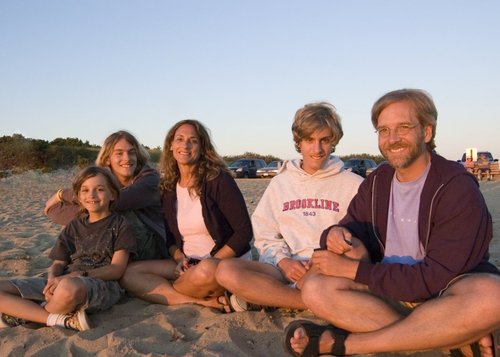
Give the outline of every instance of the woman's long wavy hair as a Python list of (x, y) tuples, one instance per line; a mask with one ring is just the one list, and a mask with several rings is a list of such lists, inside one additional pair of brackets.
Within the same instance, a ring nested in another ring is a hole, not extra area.
[(180, 178), (180, 172), (178, 166), (171, 149), (175, 134), (179, 127), (185, 124), (194, 127), (199, 138), (200, 152), (198, 161), (195, 165), (195, 180), (192, 187), (189, 187), (190, 194), (194, 193), (199, 196), (201, 193), (201, 189), (204, 183), (217, 177), (221, 171), (229, 172), (226, 164), (216, 151), (211, 141), (209, 133), (203, 124), (196, 120), (192, 119), (187, 119), (178, 122), (169, 130), (165, 138), (159, 165), (159, 169), (161, 176), (160, 186), (163, 191), (168, 190), (175, 190), (176, 185)]

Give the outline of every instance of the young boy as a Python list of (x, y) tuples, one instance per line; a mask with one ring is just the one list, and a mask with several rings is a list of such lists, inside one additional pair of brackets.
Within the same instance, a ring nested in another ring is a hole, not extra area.
[(81, 205), (83, 214), (78, 218), (73, 219), (62, 231), (49, 255), (53, 262), (48, 269), (48, 277), (12, 279), (0, 281), (0, 328), (13, 327), (29, 321), (82, 331), (90, 329), (90, 324), (85, 311), (94, 312), (109, 308), (119, 300), (124, 292), (116, 281), (124, 274), (130, 254), (135, 254), (136, 242), (132, 232), (121, 215), (111, 212), (110, 208), (119, 195), (119, 184), (108, 169), (92, 166), (80, 172), (73, 181), (73, 190)]

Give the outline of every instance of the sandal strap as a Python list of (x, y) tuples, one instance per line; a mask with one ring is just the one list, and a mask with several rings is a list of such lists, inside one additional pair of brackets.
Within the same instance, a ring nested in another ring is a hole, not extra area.
[[(333, 354), (337, 356), (345, 356), (345, 341), (350, 332), (347, 331), (332, 325), (319, 325), (310, 321), (304, 320), (296, 320), (290, 323), (286, 329), (285, 338), (285, 348), (293, 355), (299, 357), (315, 357), (320, 355), (319, 350), (319, 345), (320, 339), (324, 331), (330, 331), (331, 335), (334, 340), (330, 354)], [(301, 327), (304, 329), (308, 338), (308, 343), (304, 351), (300, 355), (291, 349), (290, 340), (295, 330)]]
[(320, 337), (316, 335), (312, 336), (308, 336), (309, 342), (302, 354), (301, 357), (308, 357), (319, 356), (319, 341)]
[(318, 325), (314, 323), (305, 322), (301, 325), (306, 331), (309, 340), (308, 344), (300, 357), (311, 357), (320, 355), (319, 348), (320, 339), (323, 332), (329, 329), (329, 325)]
[(345, 330), (336, 327), (330, 324), (329, 329), (331, 332), (334, 339), (334, 342), (330, 353), (336, 356), (345, 356), (345, 341), (349, 333)]
[[(474, 342), (469, 345), (470, 348), (472, 353), (473, 353), (473, 357), (481, 357), (480, 347), (478, 342)], [(459, 348), (449, 349), (449, 356), (452, 357), (466, 357), (465, 353)]]

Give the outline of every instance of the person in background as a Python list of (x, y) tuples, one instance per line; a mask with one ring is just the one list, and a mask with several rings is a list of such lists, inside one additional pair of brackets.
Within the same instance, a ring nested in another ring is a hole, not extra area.
[(184, 120), (175, 124), (166, 135), (160, 164), (162, 197), (169, 252), (172, 259), (144, 261), (131, 263), (122, 280), (123, 287), (136, 296), (151, 302), (169, 305), (191, 303), (222, 309), (224, 304), (216, 299), (225, 291), (215, 280), (215, 271), (220, 262), (232, 257), (251, 259), (250, 241), (252, 237), (252, 226), (243, 196), (221, 157), (216, 153), (207, 130), (198, 120)]
[(5, 280), (0, 281), (0, 328), (12, 327), (23, 324), (27, 321), (68, 328), (81, 331), (90, 329), (90, 323), (85, 311), (96, 312), (112, 307), (123, 295), (124, 290), (120, 288), (118, 281), (125, 271), (130, 254), (135, 254), (136, 242), (132, 232), (124, 217), (110, 210), (115, 200), (119, 197), (120, 191), (118, 183), (113, 175), (107, 169), (93, 166), (82, 170), (74, 179), (73, 192), (78, 199), (82, 210), (82, 217), (75, 218), (67, 224), (59, 236), (49, 255), (53, 262), (48, 270), (48, 278), (37, 277)]
[(464, 166), (469, 173), (474, 174), (474, 165), (475, 167), (472, 157), (468, 156), (470, 157), (467, 157), (465, 163), (464, 161)]
[[(115, 209), (126, 217), (134, 231), (137, 242), (137, 255), (133, 258), (138, 260), (163, 258), (168, 256), (166, 245), (165, 227), (161, 211), (161, 206), (159, 186), (159, 173), (148, 165), (149, 154), (133, 135), (126, 131), (119, 131), (107, 136), (96, 160), (96, 165), (109, 168), (120, 184), (120, 197), (115, 204)], [(75, 217), (79, 210), (78, 199), (74, 195), (71, 189), (59, 189), (46, 203), (44, 213), (55, 223), (65, 225)]]
[[(342, 160), (332, 154), (343, 135), (340, 118), (333, 105), (324, 102), (305, 105), (297, 111), (292, 126), (292, 132), (296, 150), (301, 154), (301, 158), (284, 163), (278, 175), (271, 180), (252, 216), (252, 221), (255, 238), (254, 244), (259, 254), (259, 262), (236, 259), (231, 259), (221, 262), (217, 270), (217, 281), (233, 294), (226, 294), (226, 302), (235, 311), (252, 310), (261, 306), (306, 309), (298, 289), (309, 268), (309, 260), (314, 250), (319, 247), (319, 239), (322, 231), (327, 227), (340, 221), (346, 213), (349, 204), (363, 179), (359, 176), (344, 169)], [(352, 254), (360, 253), (355, 245)]]
[(485, 154), (480, 154), (477, 161), (477, 168), (478, 168), (477, 172), (477, 176), (480, 181), (482, 180), (483, 176), (489, 181), (491, 180), (491, 176), (490, 163), (488, 159)]
[[(326, 250), (316, 251), (312, 257), (312, 268), (315, 272), (308, 275), (302, 289), (302, 298), (308, 308), (317, 316), (329, 322), (329, 325), (320, 325), (304, 320), (293, 321), (285, 330), (285, 346), (290, 354), (296, 356), (316, 356), (320, 354), (344, 355), (418, 351), (432, 349), (451, 349), (451, 356), (473, 355), (498, 356), (498, 330), (500, 326), (500, 272), (489, 260), (488, 246), (492, 238), (492, 218), (476, 181), (459, 163), (447, 160), (435, 153), (435, 139), (437, 120), (437, 110), (429, 94), (418, 89), (403, 89), (387, 93), (376, 101), (372, 109), (372, 122), (378, 136), (379, 149), (389, 164), (380, 167), (367, 177), (352, 201), (347, 214), (339, 224), (326, 229), (321, 238), (321, 247)], [(358, 261), (345, 255), (353, 248), (345, 242), (354, 239), (361, 241), (370, 254), (371, 261)]]

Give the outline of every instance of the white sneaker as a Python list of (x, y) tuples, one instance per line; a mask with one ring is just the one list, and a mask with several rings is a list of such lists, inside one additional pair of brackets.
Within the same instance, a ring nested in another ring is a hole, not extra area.
[(84, 309), (80, 309), (70, 314), (64, 315), (63, 323), (62, 327), (79, 331), (83, 331), (91, 329), (90, 322)]
[(229, 298), (229, 302), (230, 306), (234, 309), (235, 312), (239, 312), (248, 311), (248, 303), (245, 301), (241, 299), (236, 295), (234, 294), (230, 294)]
[(257, 304), (250, 303), (246, 301), (234, 294), (227, 292), (226, 292), (225, 296), (231, 309), (235, 312), (254, 311), (259, 311), (263, 309), (265, 309), (265, 307)]

